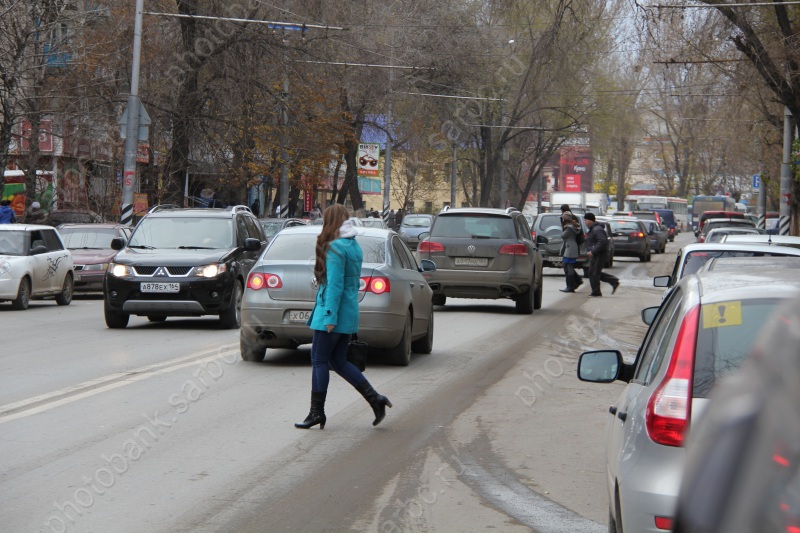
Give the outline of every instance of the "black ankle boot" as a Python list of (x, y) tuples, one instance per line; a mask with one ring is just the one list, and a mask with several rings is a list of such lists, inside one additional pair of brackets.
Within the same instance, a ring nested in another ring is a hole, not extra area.
[(373, 426), (377, 425), (384, 419), (386, 406), (391, 408), (392, 404), (388, 398), (377, 393), (367, 381), (365, 381), (356, 386), (356, 388), (368, 402), (374, 411), (375, 419), (373, 422)]
[(303, 422), (294, 424), (296, 428), (308, 429), (318, 424), (320, 425), (320, 429), (324, 429), (326, 421), (326, 416), (324, 412), (324, 408), (326, 397), (326, 392), (311, 392), (311, 405), (309, 414)]

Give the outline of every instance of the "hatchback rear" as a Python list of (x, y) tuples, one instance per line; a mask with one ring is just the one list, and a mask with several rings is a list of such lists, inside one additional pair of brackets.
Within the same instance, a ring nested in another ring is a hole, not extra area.
[(651, 242), (643, 223), (636, 219), (624, 218), (612, 218), (608, 223), (610, 227), (612, 238), (614, 242), (616, 256), (629, 256), (638, 257), (641, 262), (650, 261), (651, 257)]
[(658, 532), (671, 530), (685, 455), (684, 440), (690, 428), (703, 423), (703, 414), (709, 393), (720, 378), (740, 367), (750, 351), (752, 342), (772, 311), (788, 299), (800, 297), (800, 269), (763, 273), (706, 272), (684, 278), (658, 309), (645, 310), (643, 316), (655, 316), (633, 364), (625, 364), (619, 351), (584, 352), (579, 362), (579, 377), (586, 381), (609, 382), (619, 379), (628, 383), (607, 417), (606, 440), (606, 470), (609, 499), (610, 531)]

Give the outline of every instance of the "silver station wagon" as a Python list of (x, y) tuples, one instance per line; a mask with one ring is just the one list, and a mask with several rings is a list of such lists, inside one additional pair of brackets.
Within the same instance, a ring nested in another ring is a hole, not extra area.
[[(409, 365), (411, 353), (428, 353), (432, 351), (434, 319), (431, 290), (421, 272), (435, 270), (435, 264), (424, 260), (421, 267), (395, 231), (376, 228), (360, 227), (356, 239), (364, 252), (359, 295), (360, 319), (358, 337), (373, 349), (384, 350), (394, 365)], [(250, 272), (242, 302), (242, 323), (240, 333), (241, 357), (248, 361), (264, 361), (267, 348), (294, 348), (311, 342), (313, 333), (306, 322), (314, 305), (318, 286), (313, 274), (316, 240), (322, 228), (320, 224), (283, 229), (273, 238), (267, 249)]]

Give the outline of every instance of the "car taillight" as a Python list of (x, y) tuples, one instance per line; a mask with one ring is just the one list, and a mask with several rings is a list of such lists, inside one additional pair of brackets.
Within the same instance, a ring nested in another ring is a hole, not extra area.
[(531, 231), (531, 236), (532, 240), (536, 241), (536, 232), (532, 230)]
[(641, 232), (634, 232), (629, 235), (633, 238), (644, 238), (645, 236), (645, 234)]
[(671, 517), (655, 516), (655, 524), (656, 528), (670, 531), (674, 528), (671, 526), (673, 525), (673, 521)]
[(501, 246), (498, 253), (502, 255), (523, 256), (527, 256), (528, 254), (527, 248), (522, 244), (507, 244), (502, 246)]
[(255, 273), (251, 273), (247, 282), (247, 288), (249, 288), (256, 291), (265, 288), (273, 289), (282, 288), (282, 281), (280, 277), (274, 274), (257, 272)]
[(375, 276), (373, 277), (361, 277), (359, 284), (359, 291), (364, 291), (376, 294), (381, 294), (390, 292), (390, 283), (388, 278), (380, 276)]
[(419, 243), (418, 248), (418, 252), (425, 252), (429, 253), (436, 252), (444, 252), (444, 247), (441, 243), (433, 241), (426, 240)]
[(683, 444), (691, 410), (693, 371), (700, 310), (699, 304), (687, 313), (682, 322), (665, 377), (648, 401), (646, 413), (646, 426), (649, 437), (654, 442), (662, 445), (679, 447)]

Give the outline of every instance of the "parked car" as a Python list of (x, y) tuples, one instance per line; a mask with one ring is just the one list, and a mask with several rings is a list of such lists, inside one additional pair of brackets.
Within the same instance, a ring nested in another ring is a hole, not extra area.
[(269, 218), (265, 219), (260, 219), (259, 222), (263, 230), (267, 243), (281, 230), (287, 227), (291, 227), (305, 225), (309, 222), (305, 220), (297, 218)]
[(140, 221), (128, 242), (118, 238), (111, 241), (112, 248), (119, 251), (106, 272), (104, 283), (104, 311), (106, 324), (110, 329), (127, 327), (130, 315), (147, 316), (151, 322), (160, 322), (171, 316), (189, 316), (218, 315), (222, 328), (238, 328), (241, 320), (240, 313), (242, 294), (249, 273), (267, 242), (258, 220), (246, 206), (231, 206), (227, 208), (193, 208), (155, 207)]
[[(366, 342), (370, 349), (386, 350), (393, 363), (404, 366), (409, 364), (411, 353), (430, 353), (432, 349), (434, 321), (432, 292), (421, 273), (435, 270), (433, 262), (425, 261), (419, 267), (412, 254), (394, 231), (384, 229), (364, 227), (356, 237), (364, 255), (359, 296), (360, 319), (358, 333), (359, 340)], [(306, 324), (315, 302), (318, 285), (313, 274), (316, 240), (322, 228), (315, 226), (286, 228), (277, 235), (249, 274), (242, 306), (242, 327), (240, 333), (241, 358), (248, 361), (263, 361), (267, 348), (294, 348), (312, 341), (312, 332)]]
[(404, 216), (398, 231), (400, 237), (411, 250), (416, 250), (420, 241), (420, 235), (424, 233), (430, 233), (435, 217), (428, 214), (408, 214)]
[(800, 237), (796, 236), (761, 234), (742, 234), (738, 235), (726, 235), (722, 242), (728, 244), (739, 244), (743, 243), (772, 245), (777, 246), (787, 246), (795, 248), (800, 248)]
[(648, 220), (642, 220), (651, 243), (651, 249), (653, 252), (663, 254), (666, 250), (666, 244), (668, 241), (668, 233), (665, 228), (654, 221)]
[(609, 531), (671, 531), (685, 457), (685, 436), (690, 425), (696, 431), (705, 422), (702, 416), (710, 392), (718, 380), (739, 367), (748, 355), (753, 340), (772, 312), (784, 301), (800, 298), (800, 269), (757, 272), (704, 272), (682, 279), (659, 307), (643, 310), (642, 317), (650, 326), (633, 363), (626, 364), (619, 350), (592, 351), (581, 354), (578, 365), (578, 375), (581, 380), (602, 383), (620, 380), (627, 384), (616, 402), (609, 409), (606, 431), (606, 477), (609, 502)]
[(798, 437), (800, 433), (800, 389), (797, 385), (800, 380), (800, 305), (796, 299), (785, 304), (773, 313), (758, 336), (750, 356), (741, 369), (724, 379), (711, 394), (702, 424), (690, 432), (687, 442), (687, 459), (675, 513), (674, 533), (689, 533), (724, 532), (728, 533), (775, 532), (791, 532), (800, 528), (800, 478), (798, 474)]
[(706, 236), (711, 230), (719, 228), (750, 228), (755, 229), (755, 228), (750, 220), (745, 218), (740, 219), (732, 218), (734, 219), (722, 218), (713, 218), (705, 221), (702, 228), (698, 233), (698, 242), (705, 242)]
[(0, 301), (10, 301), (13, 308), (19, 310), (27, 309), (31, 299), (37, 299), (54, 295), (57, 305), (69, 305), (72, 299), (74, 286), (72, 257), (55, 228), (46, 225), (2, 224), (0, 228)]
[(384, 229), (389, 229), (388, 227), (382, 218), (371, 217), (363, 218), (363, 217), (359, 219), (364, 227), (370, 227)]
[(420, 259), (428, 259), (436, 263), (436, 270), (424, 274), (433, 292), (433, 304), (445, 305), (447, 297), (489, 299), (509, 298), (515, 301), (517, 313), (528, 314), (541, 307), (543, 286), (542, 275), (542, 258), (523, 215), (515, 209), (467, 208), (453, 208), (441, 212), (436, 218), (429, 236), (421, 242), (417, 254)]
[(713, 258), (734, 257), (800, 257), (800, 249), (780, 246), (772, 246), (765, 244), (735, 243), (705, 243), (703, 244), (690, 244), (681, 249), (678, 254), (671, 275), (657, 276), (653, 278), (654, 286), (667, 288), (667, 292), (679, 282), (685, 276), (696, 273), (702, 269), (706, 262)]
[(118, 224), (62, 224), (57, 228), (65, 245), (71, 252), (74, 266), (74, 288), (75, 292), (102, 291), (105, 273), (117, 251), (111, 248), (111, 241), (115, 238), (129, 240), (132, 233), (130, 226)]
[(615, 248), (615, 255), (620, 256), (629, 256), (638, 257), (641, 262), (648, 262), (651, 260), (652, 246), (644, 222), (638, 219), (629, 217), (614, 217), (608, 222)]
[(718, 227), (710, 230), (705, 237), (704, 242), (709, 243), (720, 242), (724, 242), (726, 236), (731, 235), (745, 235), (750, 234), (755, 235), (759, 235), (761, 232), (754, 227), (743, 227), (727, 226), (725, 227)]

